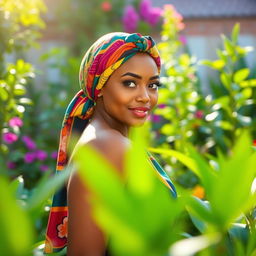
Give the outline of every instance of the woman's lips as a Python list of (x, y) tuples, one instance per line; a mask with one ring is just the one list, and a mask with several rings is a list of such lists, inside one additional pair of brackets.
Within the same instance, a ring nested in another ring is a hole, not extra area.
[(147, 107), (138, 107), (134, 108), (129, 108), (130, 111), (131, 109), (131, 111), (136, 117), (143, 118), (147, 116), (150, 109)]

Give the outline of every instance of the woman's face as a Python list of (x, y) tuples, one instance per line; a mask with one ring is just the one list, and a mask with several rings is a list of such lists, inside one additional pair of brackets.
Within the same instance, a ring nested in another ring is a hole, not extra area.
[(150, 111), (154, 108), (157, 103), (158, 98), (159, 76), (158, 69), (152, 57), (145, 53), (138, 53), (123, 64), (116, 70), (112, 74), (102, 90), (102, 100), (105, 113), (114, 121), (127, 127), (134, 126), (139, 126), (144, 123), (149, 115)]

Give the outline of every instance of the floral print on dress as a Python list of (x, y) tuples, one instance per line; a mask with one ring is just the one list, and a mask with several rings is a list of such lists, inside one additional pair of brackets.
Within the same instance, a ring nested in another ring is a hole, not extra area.
[(68, 225), (67, 220), (68, 222), (68, 217), (64, 217), (63, 220), (62, 224), (59, 224), (57, 227), (58, 233), (58, 237), (61, 238), (67, 238), (67, 233), (68, 229), (67, 231), (68, 228), (67, 223)]

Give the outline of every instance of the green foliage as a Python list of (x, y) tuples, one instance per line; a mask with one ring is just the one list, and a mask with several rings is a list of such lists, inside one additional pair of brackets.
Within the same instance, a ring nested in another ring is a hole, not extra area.
[[(59, 188), (66, 181), (70, 174), (70, 170), (65, 170), (60, 174), (50, 179), (48, 174), (42, 178), (37, 188), (33, 193), (33, 195), (29, 197), (28, 191), (24, 187), (24, 183), (23, 178), (19, 177), (10, 183), (8, 179), (2, 175), (0, 177), (0, 220), (1, 237), (0, 248), (0, 254), (2, 255), (25, 256), (32, 255), (32, 248), (37, 247), (33, 244), (38, 243), (41, 244), (37, 239), (44, 239), (44, 234), (39, 236), (37, 228), (45, 212), (44, 208), (49, 197), (53, 192), (55, 190)], [(43, 226), (47, 225), (44, 221)]]
[[(2, 255), (25, 255), (30, 249), (33, 239), (33, 232), (31, 223), (26, 215), (19, 205), (17, 205), (16, 200), (11, 190), (7, 180), (3, 177), (0, 177), (0, 186), (1, 192), (0, 190), (1, 197), (0, 202), (1, 216), (1, 220), (0, 224), (1, 228), (1, 240), (0, 249)], [(24, 230), (21, 233), (20, 230)], [(26, 232), (25, 236), (23, 232)]]
[[(237, 255), (241, 252), (250, 256), (256, 245), (254, 237), (255, 231), (255, 218), (250, 215), (255, 206), (256, 193), (250, 190), (255, 176), (256, 153), (251, 149), (251, 139), (248, 133), (244, 133), (238, 139), (230, 155), (219, 154), (215, 159), (215, 164), (213, 165), (196, 151), (194, 147), (189, 146), (187, 155), (171, 150), (153, 149), (154, 152), (164, 154), (175, 157), (189, 168), (193, 170), (200, 180), (206, 191), (207, 202), (188, 195), (187, 191), (179, 188), (179, 196), (178, 200), (173, 200), (167, 192), (162, 183), (157, 180), (148, 163), (144, 154), (145, 142), (143, 138), (145, 131), (136, 131), (132, 137), (132, 146), (127, 156), (125, 173), (121, 176), (100, 154), (88, 146), (83, 146), (79, 149), (75, 159), (81, 176), (88, 187), (93, 191), (92, 201), (95, 219), (107, 234), (110, 242), (109, 246), (115, 255), (167, 255), (168, 250), (171, 255), (188, 255), (207, 252), (216, 256), (221, 247), (224, 255)], [(177, 216), (183, 216), (186, 210), (198, 231), (198, 235), (183, 239), (176, 234), (186, 231), (185, 219)]]
[[(240, 133), (241, 128), (245, 127), (251, 130), (252, 134), (255, 135), (255, 129), (253, 124), (255, 123), (255, 116), (253, 110), (256, 103), (254, 98), (255, 92), (254, 88), (255, 80), (256, 79), (250, 78), (250, 69), (244, 66), (241, 67), (240, 61), (252, 50), (252, 47), (242, 47), (238, 45), (239, 24), (236, 24), (232, 32), (232, 36), (230, 40), (226, 36), (222, 35), (223, 45), (223, 50), (218, 49), (217, 52), (219, 59), (214, 61), (202, 61), (201, 63), (211, 67), (212, 68), (217, 70), (219, 74), (219, 79), (224, 89), (223, 94), (218, 96), (208, 105), (215, 113), (218, 118), (216, 118), (215, 127), (220, 131), (221, 129), (225, 140), (223, 144), (218, 138), (214, 137), (217, 146), (220, 146), (224, 151), (233, 144), (235, 135)], [(217, 67), (214, 63), (223, 63)]]
[[(218, 60), (204, 60), (199, 62), (217, 71), (218, 79), (212, 83), (212, 95), (202, 95), (200, 88), (200, 81), (197, 77), (197, 60), (190, 56), (179, 34), (183, 27), (182, 18), (170, 4), (165, 9), (162, 31), (162, 41), (159, 45), (164, 66), (163, 87), (160, 91), (159, 102), (160, 106), (154, 113), (158, 121), (152, 124), (154, 142), (156, 147), (149, 150), (161, 155), (161, 160), (170, 171), (170, 175), (177, 184), (179, 195), (178, 200), (173, 200), (164, 185), (157, 179), (148, 162), (144, 150), (146, 146), (145, 131), (132, 133), (133, 145), (127, 155), (125, 172), (122, 177), (99, 153), (89, 147), (82, 147), (79, 151), (76, 159), (81, 176), (94, 193), (91, 201), (94, 207), (95, 219), (110, 238), (109, 246), (115, 255), (214, 255), (256, 255), (255, 190), (255, 152), (251, 147), (255, 135), (255, 92), (256, 80), (242, 59), (253, 49), (239, 46), (239, 25), (235, 25), (230, 38), (222, 35), (223, 49), (217, 49)], [(56, 148), (59, 130), (65, 107), (78, 88), (77, 71), (79, 67), (80, 59), (73, 57), (66, 48), (53, 49), (41, 57), (53, 68), (60, 70), (63, 79), (58, 83), (50, 83), (41, 90), (35, 90), (29, 81), (35, 76), (32, 64), (22, 61), (22, 53), (31, 46), (35, 46), (40, 30), (44, 25), (40, 17), (40, 12), (46, 9), (40, 0), (13, 1), (5, 0), (0, 3), (0, 140), (3, 132), (12, 132), (19, 136), (27, 133), (35, 138), (38, 149), (46, 148), (48, 152)], [(27, 150), (20, 140), (11, 145), (1, 142), (0, 169), (0, 255), (42, 255), (42, 249), (51, 193), (66, 181), (69, 175), (69, 170), (55, 177), (39, 172), (41, 161), (24, 164), (23, 157)], [(59, 9), (59, 21), (66, 29), (71, 28), (74, 34), (74, 52), (80, 54), (97, 38), (104, 33), (119, 29), (124, 5), (122, 1), (111, 1), (112, 9), (105, 12), (102, 8), (100, 0), (85, 3), (79, 0), (73, 1), (65, 0)], [(24, 120), (24, 127), (11, 127), (8, 122), (14, 117), (18, 117)], [(13, 63), (6, 63), (4, 56), (11, 53), (17, 60)], [(11, 170), (5, 168), (7, 160), (16, 162), (16, 168)], [(200, 200), (196, 195), (194, 187), (196, 183), (201, 190)], [(53, 159), (46, 159), (50, 169), (54, 169)], [(144, 31), (149, 31), (149, 27), (138, 27)], [(64, 251), (53, 255), (66, 255)], [(70, 17), (70, 11), (77, 14)], [(5, 177), (12, 176), (12, 181)]]
[[(176, 200), (172, 198), (169, 192), (162, 183), (158, 180), (147, 159), (145, 153), (142, 132), (133, 134), (134, 142), (127, 156), (126, 169), (122, 177), (118, 173), (100, 154), (88, 146), (84, 146), (79, 149), (75, 158), (81, 175), (85, 182), (92, 190), (94, 194), (92, 200), (96, 220), (109, 235), (110, 249), (114, 251), (114, 255), (164, 255), (168, 250), (169, 245), (177, 239), (179, 225), (175, 222), (180, 214), (184, 203), (182, 199)], [(91, 172), (92, 168), (95, 171)]]
[(2, 0), (0, 4), (0, 61), (1, 65), (0, 70), (0, 76), (1, 78), (4, 68), (4, 54), (8, 53), (12, 53), (16, 51), (20, 52), (36, 44), (36, 39), (40, 36), (38, 29), (44, 28), (44, 23), (40, 17), (40, 12), (45, 11), (45, 6), (41, 0), (32, 0), (34, 1), (26, 0)]
[[(17, 56), (21, 55), (23, 51), (34, 45), (39, 35), (38, 29), (43, 27), (44, 24), (40, 17), (40, 12), (45, 10), (44, 3), (40, 0), (31, 1), (25, 0), (27, 1), (16, 0), (18, 1), (3, 0), (0, 4), (0, 100), (1, 113), (0, 118), (0, 143), (1, 153), (5, 153), (8, 152), (8, 147), (2, 143), (2, 135), (4, 131), (7, 132), (9, 128), (7, 122), (13, 117), (22, 117), (25, 110), (24, 106), (32, 103), (26, 96), (26, 86), (30, 77), (34, 77), (34, 71), (32, 65), (23, 61), (25, 60), (19, 59), (14, 63), (6, 63), (5, 58), (6, 54), (16, 54)], [(14, 131), (15, 133), (19, 133), (19, 131)]]
[[(250, 47), (242, 47), (238, 45), (239, 25), (235, 25), (230, 39), (223, 35), (223, 50), (217, 49), (217, 54), (220, 58), (214, 61), (206, 60), (198, 62), (186, 52), (179, 40), (179, 28), (172, 16), (176, 17), (175, 13), (172, 8), (166, 8), (164, 13), (165, 21), (162, 30), (163, 41), (159, 45), (160, 52), (163, 58), (165, 73), (162, 79), (164, 86), (159, 92), (159, 102), (161, 107), (156, 109), (154, 113), (160, 121), (153, 123), (152, 128), (154, 132), (153, 138), (155, 145), (167, 149), (174, 149), (181, 152), (185, 152), (186, 143), (191, 143), (197, 146), (202, 154), (211, 154), (216, 155), (218, 148), (223, 152), (227, 152), (234, 145), (236, 136), (240, 133), (243, 128), (249, 129), (255, 138), (255, 114), (253, 110), (255, 106), (255, 79), (251, 77), (249, 68), (241, 64), (241, 60), (253, 49)], [(197, 77), (197, 66), (199, 63), (210, 67), (218, 72), (219, 76), (219, 84), (214, 84), (213, 90), (218, 91), (218, 94), (203, 95), (200, 89), (200, 81)], [(169, 158), (163, 157), (164, 161), (167, 162), (169, 168), (176, 171), (171, 173), (182, 186), (194, 186), (198, 181), (193, 175), (178, 163), (174, 157)]]

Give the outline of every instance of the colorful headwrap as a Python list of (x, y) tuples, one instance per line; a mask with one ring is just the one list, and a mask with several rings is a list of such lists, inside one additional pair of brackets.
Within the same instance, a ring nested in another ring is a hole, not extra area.
[[(67, 149), (68, 143), (71, 135), (72, 129), (76, 122), (83, 120), (84, 128), (92, 115), (96, 100), (101, 89), (113, 72), (125, 62), (137, 53), (142, 52), (148, 53), (154, 60), (160, 73), (161, 64), (158, 51), (152, 38), (148, 36), (143, 36), (137, 33), (131, 34), (120, 32), (107, 34), (96, 41), (89, 49), (82, 60), (79, 74), (79, 78), (81, 90), (75, 96), (70, 103), (66, 111), (63, 122), (60, 137), (60, 142), (58, 154), (56, 171), (57, 173), (63, 170), (68, 163)], [(65, 186), (54, 195), (47, 228), (45, 247), (45, 253), (57, 252), (66, 246), (67, 242), (67, 218), (68, 214), (67, 199), (67, 192)], [(174, 196), (176, 196), (176, 191), (167, 175), (162, 173), (158, 166), (155, 166), (164, 182), (170, 189)], [(151, 161), (154, 165), (154, 159), (150, 156)]]

